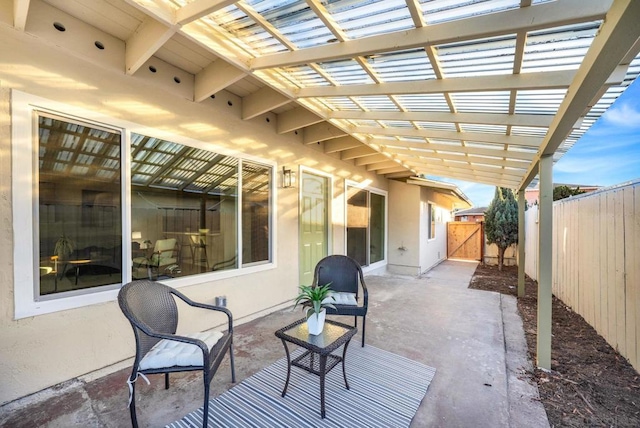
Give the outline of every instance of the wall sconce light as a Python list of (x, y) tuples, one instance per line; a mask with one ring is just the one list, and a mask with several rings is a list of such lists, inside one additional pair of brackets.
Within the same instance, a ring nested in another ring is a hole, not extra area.
[(282, 172), (282, 188), (290, 188), (294, 186), (295, 180), (295, 176), (292, 171), (291, 169), (287, 169), (283, 165)]

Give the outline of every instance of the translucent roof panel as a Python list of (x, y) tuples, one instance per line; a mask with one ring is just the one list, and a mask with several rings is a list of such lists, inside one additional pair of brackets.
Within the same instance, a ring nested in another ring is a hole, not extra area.
[(598, 30), (601, 22), (591, 22), (581, 24), (528, 33), (522, 65), (522, 73), (546, 71), (569, 70), (577, 69), (580, 65)]
[(478, 92), (452, 93), (451, 96), (456, 105), (459, 112), (478, 112), (501, 113), (508, 113), (509, 109), (510, 92), (506, 91), (502, 91), (498, 92)]
[(387, 96), (366, 96), (364, 97), (353, 97), (354, 102), (358, 103), (359, 105), (368, 110), (385, 111), (397, 111), (398, 109), (397, 105)]
[(323, 2), (332, 18), (346, 34), (348, 39), (353, 40), (371, 36), (415, 28), (405, 0), (369, 0), (365, 1), (349, 0), (331, 1)]
[(303, 66), (289, 67), (284, 69), (287, 75), (289, 81), (290, 81), (299, 87), (305, 87), (326, 86), (331, 85), (329, 81), (310, 66), (304, 65)]
[(520, 5), (520, 0), (505, 0), (483, 1), (453, 0), (438, 1), (426, 0), (420, 0), (420, 5), (423, 11), (423, 17), (427, 24), (433, 24), (450, 21), (458, 20), (475, 16), (487, 14), (505, 10), (518, 8)]
[(371, 78), (355, 60), (344, 60), (338, 61), (324, 63), (318, 64), (330, 77), (334, 82), (341, 85), (358, 84), (369, 84), (374, 83)]
[(350, 110), (361, 111), (361, 108), (351, 99), (347, 97), (325, 97), (322, 101), (333, 110), (341, 111), (342, 110)]
[(402, 51), (384, 54), (371, 55), (367, 57), (367, 61), (381, 81), (385, 82), (422, 80), (433, 79), (436, 77), (430, 62), (423, 48), (414, 50)]
[(517, 92), (515, 111), (516, 114), (520, 113), (524, 114), (528, 113), (539, 114), (549, 114), (553, 115), (557, 112), (559, 107), (565, 96), (567, 91), (563, 89), (559, 89), (555, 90), (522, 90)]
[(429, 129), (441, 130), (454, 132), (457, 131), (456, 125), (452, 123), (440, 122), (415, 121), (414, 123), (420, 128)]
[(446, 77), (511, 74), (513, 72), (516, 40), (515, 34), (501, 37), (438, 46), (437, 50), (441, 69)]
[(234, 5), (231, 5), (213, 13), (201, 21), (202, 25), (209, 26), (211, 32), (215, 33), (221, 30), (226, 31), (229, 37), (238, 47), (238, 48), (252, 56), (286, 51), (289, 49), (275, 38), (261, 26), (259, 25), (243, 11)]
[(298, 48), (306, 48), (325, 44), (334, 37), (332, 33), (309, 7), (306, 3), (296, 0), (274, 1), (252, 0), (246, 0), (245, 3), (258, 13), (282, 35), (295, 46)]
[(406, 111), (418, 111), (449, 112), (450, 109), (443, 94), (417, 94), (413, 95), (399, 95), (394, 98), (398, 101)]
[(470, 124), (461, 124), (460, 127), (463, 132), (478, 132), (493, 133), (502, 134), (502, 135), (506, 134), (506, 126), (496, 125), (471, 124)]

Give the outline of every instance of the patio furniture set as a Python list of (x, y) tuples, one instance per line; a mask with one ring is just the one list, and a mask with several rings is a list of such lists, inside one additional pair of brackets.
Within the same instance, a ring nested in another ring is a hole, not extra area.
[[(235, 372), (233, 352), (233, 314), (225, 307), (195, 302), (180, 292), (164, 284), (148, 280), (130, 282), (121, 288), (118, 298), (121, 309), (133, 328), (136, 345), (136, 352), (131, 374), (127, 382), (129, 389), (129, 406), (132, 425), (137, 428), (135, 401), (135, 384), (139, 376), (148, 381), (146, 374), (165, 374), (165, 389), (169, 389), (169, 373), (186, 371), (202, 371), (204, 383), (204, 408), (203, 427), (208, 427), (208, 418), (210, 383), (227, 352), (229, 356), (232, 380), (235, 384)], [(310, 335), (304, 318), (276, 331), (274, 335), (282, 341), (287, 358), (287, 372), (281, 396), (285, 397), (290, 382), (292, 365), (320, 376), (320, 415), (325, 419), (325, 375), (341, 362), (345, 387), (349, 389), (345, 363), (347, 347), (351, 339), (357, 332), (357, 316), (363, 317), (362, 347), (365, 341), (365, 323), (368, 304), (368, 293), (360, 265), (354, 259), (341, 255), (334, 255), (323, 258), (315, 268), (313, 287), (330, 283), (333, 291), (344, 293), (354, 293), (357, 298), (362, 292), (362, 305), (335, 304), (333, 308), (327, 308), (327, 314), (354, 316), (354, 327), (331, 320), (327, 320), (321, 335)], [(223, 332), (209, 331), (177, 336), (178, 316), (176, 297), (192, 307), (219, 312), (227, 316), (227, 330)], [(304, 348), (306, 351), (292, 360), (287, 343)], [(342, 356), (333, 353), (343, 346)]]

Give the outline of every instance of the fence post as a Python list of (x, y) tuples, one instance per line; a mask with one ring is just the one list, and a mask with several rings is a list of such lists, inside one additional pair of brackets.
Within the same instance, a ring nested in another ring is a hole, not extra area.
[(518, 297), (525, 297), (525, 217), (525, 209), (526, 207), (525, 190), (524, 188), (518, 191)]

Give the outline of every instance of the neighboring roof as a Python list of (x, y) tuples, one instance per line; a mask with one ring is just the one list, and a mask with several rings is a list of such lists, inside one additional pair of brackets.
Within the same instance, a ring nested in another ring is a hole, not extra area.
[(460, 207), (469, 207), (474, 206), (472, 202), (455, 184), (444, 182), (428, 179), (412, 177), (405, 181), (409, 184), (432, 188), (437, 192), (451, 199), (454, 209)]
[(487, 207), (475, 207), (470, 209), (458, 211), (454, 213), (455, 216), (474, 215), (484, 215), (487, 209)]
[[(268, 113), (276, 115), (278, 133), (302, 132), (304, 144), (321, 143), (321, 149), (389, 178), (430, 175), (520, 189), (534, 181), (540, 159), (546, 155), (558, 160), (595, 122), (639, 74), (640, 0), (505, 0), (495, 1), (353, 0), (331, 1), (309, 0), (53, 0), (6, 2), (14, 12), (5, 14), (4, 22), (69, 55), (81, 55), (94, 62), (146, 81), (195, 102), (205, 102), (212, 96), (228, 92), (242, 98), (242, 119), (250, 120)], [(96, 40), (97, 52), (83, 44), (80, 51), (78, 40)]]

